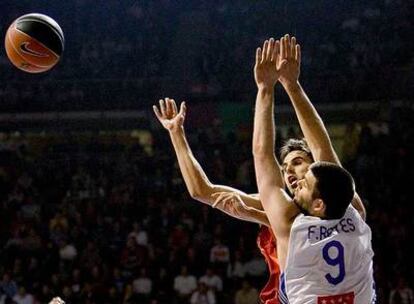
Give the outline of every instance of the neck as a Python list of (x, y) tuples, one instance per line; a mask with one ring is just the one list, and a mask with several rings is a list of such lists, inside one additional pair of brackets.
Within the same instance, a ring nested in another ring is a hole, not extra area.
[(309, 212), (300, 205), (294, 197), (293, 199), (293, 203), (298, 207), (302, 214), (303, 212), (303, 214), (308, 216), (310, 215)]

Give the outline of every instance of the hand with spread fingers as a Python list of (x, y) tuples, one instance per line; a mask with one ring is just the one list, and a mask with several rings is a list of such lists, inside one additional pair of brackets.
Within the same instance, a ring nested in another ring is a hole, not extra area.
[(183, 126), (185, 118), (186, 112), (186, 107), (185, 102), (182, 102), (180, 106), (180, 111), (178, 112), (176, 103), (174, 99), (167, 98), (159, 100), (159, 108), (154, 105), (153, 108), (155, 114), (157, 118), (160, 122), (164, 128), (171, 132), (179, 131)]
[(280, 44), (279, 40), (275, 40), (271, 38), (265, 41), (262, 48), (257, 48), (256, 53), (256, 58), (254, 70), (255, 80), (258, 88), (273, 88), (277, 82), (283, 70), (286, 63), (286, 59), (282, 59), (280, 55)]
[(65, 300), (64, 302), (60, 297), (56, 297), (52, 299), (49, 303), (50, 304), (65, 304)]
[(215, 200), (212, 206), (214, 208), (218, 208), (223, 211), (231, 214), (235, 216), (242, 217), (246, 215), (252, 208), (246, 205), (238, 194), (234, 192), (216, 192), (211, 195)]
[(295, 37), (291, 37), (287, 34), (281, 38), (280, 43), (280, 60), (287, 62), (284, 67), (281, 71), (279, 80), (284, 87), (288, 87), (289, 85), (293, 85), (297, 83), (299, 78), (300, 73), (301, 55), (301, 49), (299, 44), (297, 44)]

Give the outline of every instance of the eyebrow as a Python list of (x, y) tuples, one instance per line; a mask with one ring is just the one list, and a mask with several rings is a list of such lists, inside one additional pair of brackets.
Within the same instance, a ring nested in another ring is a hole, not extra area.
[[(298, 159), (300, 159), (304, 160), (305, 159), (301, 156), (297, 156), (295, 157), (289, 161), (292, 162)], [(287, 162), (283, 162), (282, 164), (282, 168), (285, 168), (287, 166)]]

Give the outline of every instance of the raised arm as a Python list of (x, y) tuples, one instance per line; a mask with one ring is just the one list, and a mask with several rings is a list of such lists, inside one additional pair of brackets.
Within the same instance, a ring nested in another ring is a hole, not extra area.
[(155, 105), (153, 108), (158, 119), (164, 128), (168, 130), (178, 161), (181, 172), (188, 190), (191, 197), (199, 201), (212, 206), (217, 198), (213, 197), (213, 193), (222, 192), (237, 193), (247, 208), (231, 208), (227, 205), (217, 204), (216, 208), (236, 218), (267, 225), (268, 223), (265, 213), (261, 209), (261, 204), (259, 198), (254, 195), (248, 195), (243, 192), (233, 188), (225, 186), (212, 184), (202, 168), (194, 156), (185, 136), (184, 126), (183, 128), (186, 112), (185, 102), (181, 104), (179, 113), (176, 104), (173, 99), (166, 98), (165, 100), (160, 100), (159, 110)]
[[(283, 38), (284, 50), (282, 57), (287, 63), (280, 76), (280, 81), (290, 98), (300, 125), (302, 131), (315, 161), (327, 161), (341, 165), (340, 161), (334, 149), (330, 138), (326, 128), (320, 116), (303, 89), (299, 81), (301, 57), (301, 52), (300, 45), (296, 43), (296, 37), (290, 38), (288, 34)], [(357, 210), (365, 220), (365, 209), (359, 196), (356, 194), (352, 203)]]
[(295, 205), (290, 202), (291, 200), (284, 190), (284, 182), (280, 166), (275, 156), (274, 150), (275, 136), (275, 128), (273, 115), (274, 111), (274, 87), (279, 77), (280, 72), (283, 68), (285, 62), (280, 62), (279, 57), (279, 41), (276, 41), (272, 38), (264, 42), (263, 49), (258, 48), (256, 52), (256, 61), (254, 70), (256, 83), (258, 89), (255, 108), (253, 138), (253, 154), (257, 183), (262, 204), (267, 215), (272, 228), (279, 242), (285, 242), (289, 238), (290, 228), (293, 219), (299, 212)]

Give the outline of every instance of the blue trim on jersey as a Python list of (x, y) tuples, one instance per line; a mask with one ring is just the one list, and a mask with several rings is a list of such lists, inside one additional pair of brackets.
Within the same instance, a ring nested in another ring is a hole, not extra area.
[(376, 286), (375, 280), (373, 277), (373, 295), (371, 304), (376, 304), (377, 302)]
[(289, 302), (286, 291), (285, 277), (285, 273), (283, 271), (280, 276), (279, 287), (279, 300), (280, 304), (289, 304)]

